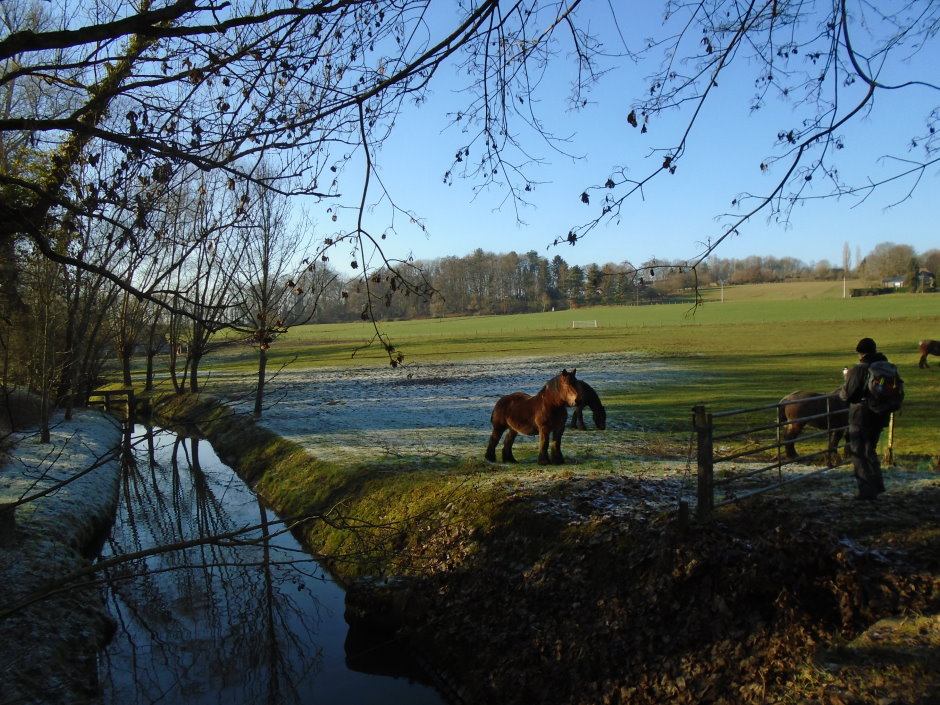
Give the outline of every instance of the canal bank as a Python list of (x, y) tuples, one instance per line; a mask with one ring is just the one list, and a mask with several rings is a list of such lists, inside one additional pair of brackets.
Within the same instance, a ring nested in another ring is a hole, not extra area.
[(0, 584), (4, 588), (0, 619), (0, 701), (44, 705), (93, 701), (98, 696), (97, 655), (114, 633), (114, 621), (108, 613), (96, 581), (90, 570), (109, 528), (117, 506), (121, 474), (122, 427), (116, 419), (97, 411), (76, 410), (72, 419), (54, 418), (48, 444), (39, 444), (36, 431), (22, 430), (4, 438), (10, 444), (0, 463), (0, 502), (16, 503), (11, 531), (4, 536), (0, 550)]

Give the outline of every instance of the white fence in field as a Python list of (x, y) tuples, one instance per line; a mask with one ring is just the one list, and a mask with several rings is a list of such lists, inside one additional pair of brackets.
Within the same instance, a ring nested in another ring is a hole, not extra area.
[(572, 328), (598, 328), (597, 320), (574, 320), (570, 323)]

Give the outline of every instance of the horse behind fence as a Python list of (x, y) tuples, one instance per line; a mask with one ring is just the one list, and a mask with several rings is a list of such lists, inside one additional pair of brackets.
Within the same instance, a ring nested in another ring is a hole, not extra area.
[(828, 394), (805, 391), (795, 391), (780, 399), (778, 410), (778, 422), (784, 424), (783, 441), (787, 458), (792, 459), (799, 457), (794, 442), (807, 425), (828, 432), (828, 450), (827, 459), (830, 466), (838, 463), (837, 449), (848, 424), (848, 404), (839, 398), (838, 389)]

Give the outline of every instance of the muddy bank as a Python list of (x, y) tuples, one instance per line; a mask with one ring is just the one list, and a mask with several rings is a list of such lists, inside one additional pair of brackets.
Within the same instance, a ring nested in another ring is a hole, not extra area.
[(602, 521), (560, 534), (551, 546), (526, 550), (527, 536), (510, 530), (486, 540), (486, 547), (458, 570), (440, 573), (415, 588), (423, 598), (428, 620), (402, 627), (460, 686), (461, 702), (655, 705), (682, 703), (858, 703), (936, 703), (940, 697), (940, 616), (940, 535), (932, 508), (940, 498), (940, 485), (887, 495), (877, 506), (863, 506), (839, 494), (826, 502), (766, 498), (744, 509), (722, 512), (713, 522), (680, 530), (671, 519)]

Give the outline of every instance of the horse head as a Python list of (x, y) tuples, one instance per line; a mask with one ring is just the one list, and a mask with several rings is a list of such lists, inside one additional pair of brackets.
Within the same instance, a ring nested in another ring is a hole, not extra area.
[(561, 373), (556, 379), (558, 383), (556, 388), (559, 396), (568, 407), (576, 407), (580, 401), (580, 393), (575, 375), (576, 375), (576, 368), (569, 372), (564, 368)]

